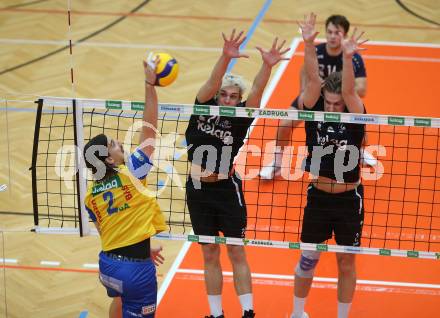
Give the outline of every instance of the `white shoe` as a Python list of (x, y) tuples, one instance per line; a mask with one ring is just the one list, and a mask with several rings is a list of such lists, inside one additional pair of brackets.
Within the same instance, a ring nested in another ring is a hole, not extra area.
[(268, 166), (264, 166), (260, 171), (259, 174), (262, 179), (271, 180), (275, 177), (281, 175), (281, 167), (279, 167), (275, 165), (275, 161), (272, 161)]
[(363, 165), (367, 165), (373, 167), (377, 165), (377, 159), (368, 151), (363, 148), (362, 148), (360, 153), (361, 157), (361, 162)]
[[(303, 314), (301, 318), (309, 318), (308, 314), (305, 312), (303, 312)], [(290, 318), (294, 318), (296, 317), (292, 314)]]

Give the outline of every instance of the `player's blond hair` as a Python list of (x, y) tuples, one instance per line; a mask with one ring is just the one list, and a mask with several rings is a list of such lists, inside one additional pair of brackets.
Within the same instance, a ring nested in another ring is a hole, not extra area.
[(241, 76), (230, 73), (226, 73), (223, 77), (222, 81), (221, 88), (234, 86), (239, 88), (240, 95), (243, 95), (246, 89), (246, 85)]

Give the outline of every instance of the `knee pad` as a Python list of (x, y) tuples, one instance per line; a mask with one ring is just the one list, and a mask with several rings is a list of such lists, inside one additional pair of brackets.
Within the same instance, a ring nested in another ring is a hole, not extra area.
[(295, 271), (296, 275), (297, 275), (304, 278), (312, 278), (314, 274), (315, 268), (319, 260), (320, 255), (320, 251), (310, 251), (304, 250), (306, 251), (302, 251), (300, 259), (296, 267)]

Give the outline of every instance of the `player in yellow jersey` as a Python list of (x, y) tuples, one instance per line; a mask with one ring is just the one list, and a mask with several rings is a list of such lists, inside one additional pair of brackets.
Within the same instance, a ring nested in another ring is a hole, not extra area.
[(91, 139), (84, 147), (84, 156), (87, 167), (92, 169), (94, 180), (89, 187), (85, 200), (85, 205), (100, 234), (102, 245), (102, 251), (99, 255), (99, 274), (100, 280), (107, 290), (108, 297), (113, 297), (109, 312), (109, 318), (124, 317), (154, 317), (156, 309), (157, 289), (156, 270), (154, 266), (163, 263), (163, 258), (160, 252), (162, 248), (150, 248), (150, 237), (166, 229), (165, 219), (155, 199), (147, 195), (142, 191), (146, 183), (146, 178), (152, 166), (150, 159), (154, 150), (154, 139), (156, 134), (158, 105), (157, 97), (154, 85), (156, 78), (155, 69), (159, 60), (144, 62), (145, 77), (145, 108), (143, 114), (143, 124), (139, 147), (125, 159), (122, 144), (103, 134), (98, 135)]

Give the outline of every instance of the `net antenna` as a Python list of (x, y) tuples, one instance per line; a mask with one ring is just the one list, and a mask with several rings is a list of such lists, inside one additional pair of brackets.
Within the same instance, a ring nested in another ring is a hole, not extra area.
[(78, 202), (80, 223), (79, 224), (80, 236), (89, 235), (91, 231), (90, 226), (88, 220), (89, 217), (84, 204), (85, 200), (87, 185), (87, 169), (85, 165), (84, 158), (82, 154), (84, 147), (84, 137), (83, 130), (84, 132), (82, 106), (77, 104), (75, 98), (72, 102), (73, 107), (74, 127), (75, 151), (75, 156), (76, 184), (78, 191), (79, 189), (77, 198)]

